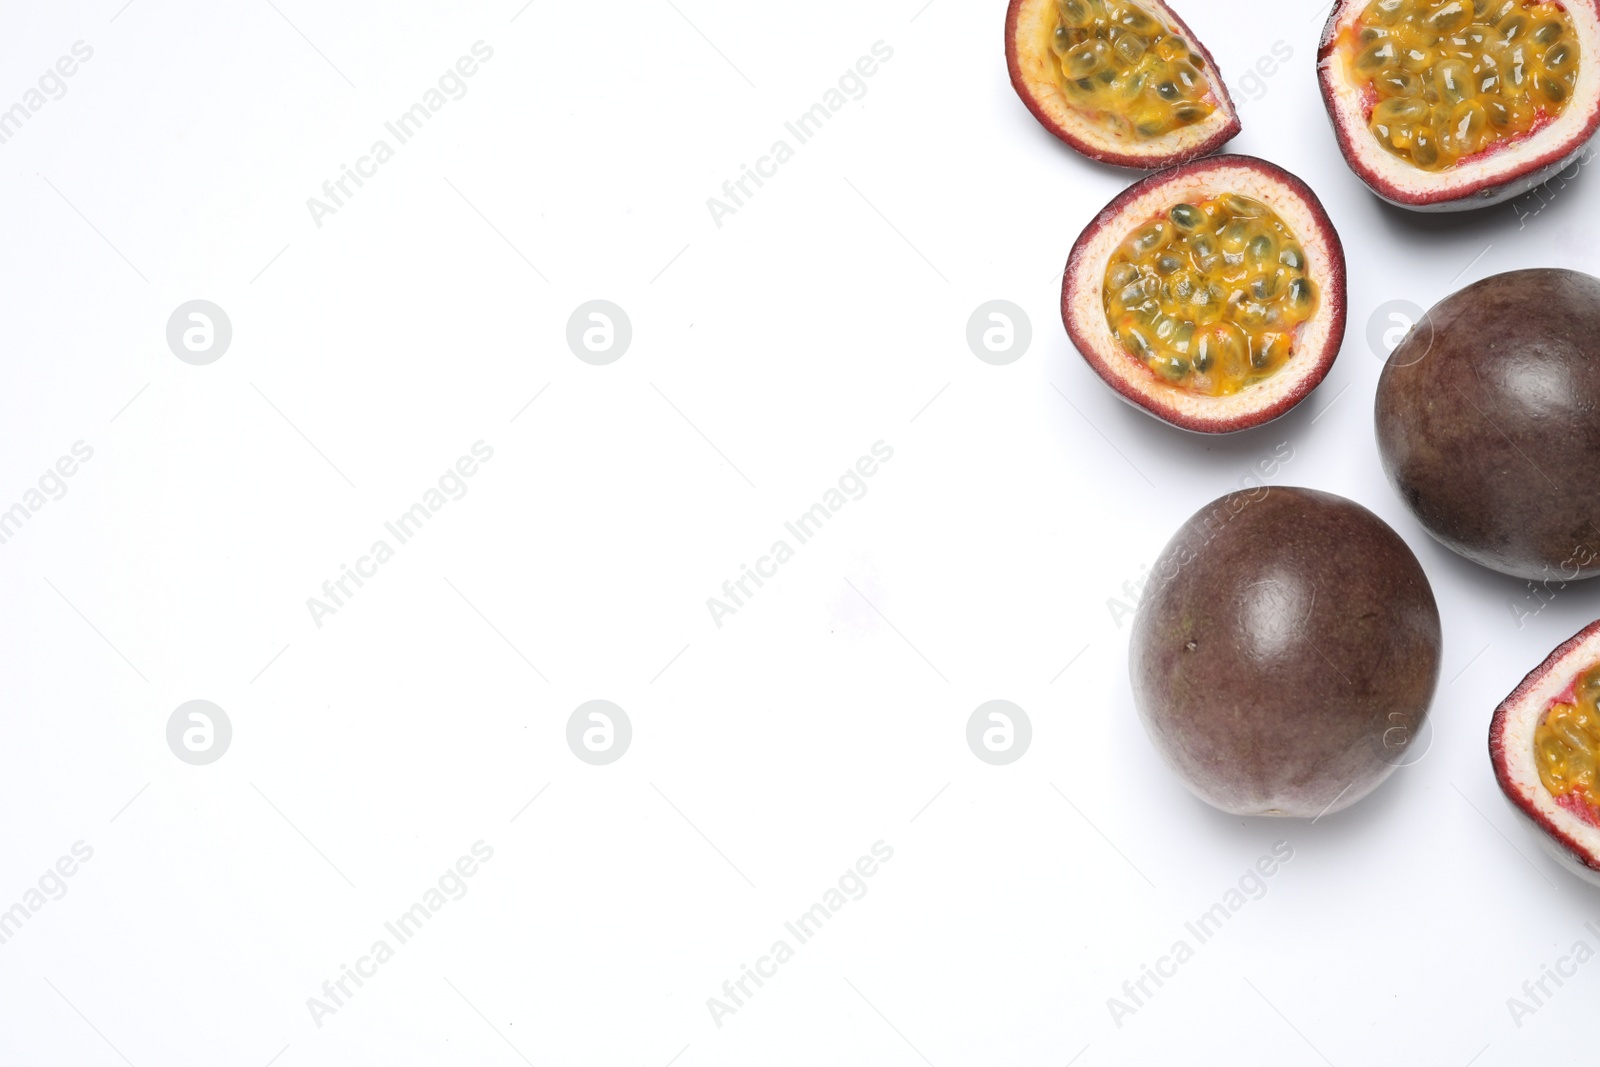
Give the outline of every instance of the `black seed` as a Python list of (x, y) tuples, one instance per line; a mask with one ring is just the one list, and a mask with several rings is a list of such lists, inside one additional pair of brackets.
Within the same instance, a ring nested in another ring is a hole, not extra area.
[(1171, 209), (1170, 216), (1179, 229), (1192, 230), (1200, 226), (1205, 220), (1204, 214), (1195, 205), (1185, 204), (1180, 204)]
[(1189, 374), (1190, 364), (1188, 360), (1181, 357), (1169, 357), (1161, 367), (1161, 373), (1172, 381), (1180, 381)]

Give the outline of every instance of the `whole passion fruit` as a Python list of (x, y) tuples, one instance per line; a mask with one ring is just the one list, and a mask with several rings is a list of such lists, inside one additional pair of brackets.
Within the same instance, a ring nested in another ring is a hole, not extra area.
[(1156, 563), (1137, 613), (1129, 652), (1134, 704), (1155, 747), (1184, 784), (1202, 800), (1230, 814), (1315, 817), (1347, 807), (1373, 791), (1400, 763), (1427, 716), (1441, 664), (1440, 620), (1427, 577), (1397, 533), (1365, 508), (1337, 495), (1301, 488), (1261, 487), (1225, 495), (1194, 515), (1169, 542)]
[(1562, 865), (1592, 884), (1600, 885), (1600, 749), (1600, 621), (1596, 621), (1554, 650), (1497, 708), (1489, 729), (1489, 751), (1496, 778), (1508, 801), (1535, 833), (1535, 837)]
[(1338, 0), (1324, 31), (1319, 54), (1319, 78), (1326, 107), (1343, 154), (1354, 172), (1385, 200), (1413, 210), (1444, 211), (1483, 207), (1520, 195), (1574, 163), (1600, 124), (1600, 0)]
[(1315, 194), (1300, 179), (1265, 161), (1245, 156), (1219, 156), (1180, 165), (1147, 177), (1118, 195), (1090, 222), (1073, 247), (1063, 278), (1062, 317), (1071, 340), (1090, 367), (1125, 400), (1178, 427), (1201, 432), (1230, 432), (1262, 424), (1287, 412), (1325, 377), (1340, 348), (1345, 328), (1345, 261), (1339, 238)]
[(1532, 269), (1501, 274), (1474, 283), (1437, 303), (1391, 353), (1376, 390), (1376, 433), (1382, 464), (1390, 481), (1423, 526), (1445, 546), (1489, 568), (1522, 578), (1566, 581), (1600, 575), (1600, 480), (1595, 474), (1600, 458), (1600, 279), (1565, 269)]
[(1012, 84), (1026, 106), (1051, 133), (1087, 157), (1118, 166), (1153, 169), (1214, 152), (1239, 132), (1241, 123), (1209, 53), (1163, 0), (1010, 0), (1006, 22), (1006, 57)]

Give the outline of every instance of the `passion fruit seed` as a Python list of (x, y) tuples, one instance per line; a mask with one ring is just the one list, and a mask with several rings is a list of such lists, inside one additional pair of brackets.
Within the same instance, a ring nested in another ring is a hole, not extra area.
[(1296, 329), (1317, 311), (1317, 288), (1305, 275), (1306, 257), (1294, 234), (1268, 205), (1231, 192), (1206, 199), (1181, 203), (1132, 231), (1108, 262), (1103, 288), (1107, 322), (1122, 347), (1164, 380), (1198, 395), (1227, 396), (1280, 370), (1291, 355)]
[(1439, 171), (1502, 143), (1517, 140), (1562, 112), (1577, 81), (1580, 52), (1570, 15), (1556, 0), (1372, 0), (1345, 34), (1341, 45), (1353, 69), (1354, 82), (1373, 102), (1367, 117), (1372, 134), (1388, 151), (1424, 169)]
[(1600, 665), (1595, 665), (1579, 676), (1574, 684), (1574, 702), (1555, 701), (1535, 730), (1534, 755), (1539, 776), (1548, 791), (1566, 808), (1593, 825), (1600, 825), (1600, 717)]
[(1127, 0), (1055, 0), (1058, 17), (1051, 45), (1059, 60), (1063, 89), (1077, 108), (1141, 139), (1152, 139), (1200, 121), (1216, 111), (1201, 57), (1171, 28), (1138, 3)]

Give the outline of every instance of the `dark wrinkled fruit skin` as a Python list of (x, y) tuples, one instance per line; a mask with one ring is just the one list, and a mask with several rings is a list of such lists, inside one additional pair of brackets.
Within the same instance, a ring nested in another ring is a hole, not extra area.
[(1392, 353), (1377, 386), (1376, 435), (1386, 475), (1423, 526), (1445, 546), (1480, 564), (1519, 578), (1569, 580), (1600, 575), (1600, 279), (1573, 270), (1537, 269), (1505, 273), (1476, 282), (1441, 301)]
[(1315, 817), (1347, 807), (1374, 790), (1395, 768), (1427, 715), (1441, 665), (1440, 619), (1427, 578), (1409, 548), (1391, 528), (1364, 507), (1336, 495), (1301, 488), (1265, 487), (1225, 495), (1193, 516), (1163, 549), (1138, 609), (1130, 646), (1130, 671), (1135, 705), (1155, 746), (1179, 778), (1202, 800), (1230, 814)]

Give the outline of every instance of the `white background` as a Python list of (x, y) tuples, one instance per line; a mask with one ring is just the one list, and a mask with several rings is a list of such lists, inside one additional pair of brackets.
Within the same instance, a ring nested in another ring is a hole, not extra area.
[[(1373, 443), (1371, 313), (1394, 297), (1425, 307), (1474, 278), (1537, 264), (1595, 270), (1596, 178), (1469, 217), (1418, 217), (1381, 205), (1343, 166), (1312, 73), (1323, 13), (1299, 3), (1190, 3), (1183, 9), (1243, 101), (1238, 151), (1265, 155), (1311, 183), (1343, 235), (1350, 266), (1350, 334), (1326, 383), (1279, 423), (1222, 440), (1182, 434), (1124, 405), (1085, 367), (1060, 329), (1058, 274), (1079, 228), (1134, 175), (1089, 164), (1044, 133), (1013, 95), (1002, 60), (1002, 4), (954, 0), (733, 5), (708, 0), (342, 5), (115, 1), (8, 7), (0, 47), (2, 108), (81, 39), (95, 54), (1, 151), (6, 377), (0, 396), (0, 509), (15, 503), (79, 439), (95, 454), (0, 552), (3, 603), (0, 908), (11, 906), (79, 839), (95, 853), (0, 951), (0, 1062), (20, 1064), (772, 1064), (1527, 1063), (1567, 1054), (1600, 989), (1600, 964), (1584, 969), (1518, 1029), (1505, 1002), (1600, 920), (1600, 899), (1538, 854), (1497, 794), (1484, 749), (1491, 709), (1552, 647), (1600, 612), (1600, 589), (1570, 587), (1519, 626), (1526, 587), (1457, 559), (1428, 539), (1384, 481)], [(1429, 572), (1444, 620), (1445, 658), (1427, 754), (1354, 809), (1314, 824), (1228, 818), (1197, 802), (1163, 769), (1135, 719), (1126, 678), (1127, 620), (1110, 611), (1179, 524), (1287, 443), (1294, 456), (1271, 480), (1348, 494), (1394, 524)], [(895, 454), (825, 529), (719, 629), (705, 602), (881, 439)], [(468, 487), (319, 629), (305, 605), (479, 439), (495, 450)], [(319, 229), (305, 204), (480, 39), (495, 52), (455, 99)], [(319, 1028), (307, 1003), (479, 839), (495, 851), (467, 887)], [(719, 229), (705, 205), (880, 40), (894, 50), (866, 88)], [(706, 1005), (880, 839), (894, 858), (739, 1011), (715, 1024)], [(1280, 839), (1295, 857), (1138, 1012), (1115, 1025), (1107, 1005)], [(1033, 720), (1031, 749), (1005, 768), (980, 763), (964, 741), (972, 709), (995, 697), (1016, 701)], [(964, 341), (967, 316), (989, 299), (1013, 300), (1032, 318), (1032, 347), (1008, 367), (980, 363)], [(168, 315), (190, 299), (214, 300), (232, 319), (232, 347), (209, 367), (179, 362), (164, 340)], [(564, 741), (572, 709), (599, 697), (625, 708), (635, 736), (620, 761), (589, 767)], [(633, 345), (605, 368), (578, 361), (563, 339), (569, 314), (595, 297), (627, 310)], [(235, 736), (217, 763), (190, 767), (166, 747), (167, 717), (192, 698), (224, 707)], [(1242, 74), (1282, 40), (1294, 58), (1243, 89)]]

